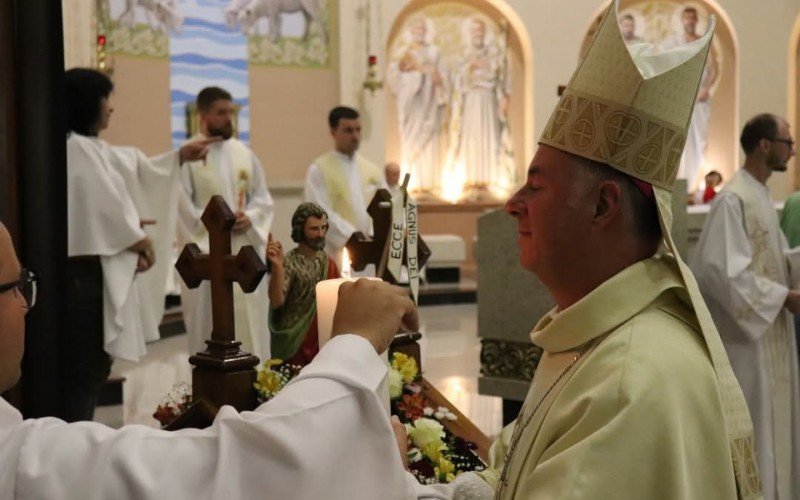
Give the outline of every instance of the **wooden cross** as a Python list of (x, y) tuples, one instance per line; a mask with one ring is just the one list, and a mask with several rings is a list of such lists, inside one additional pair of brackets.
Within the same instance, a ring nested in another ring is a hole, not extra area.
[(190, 357), (190, 363), (194, 365), (193, 374), (193, 405), (181, 422), (170, 428), (189, 427), (199, 427), (224, 404), (230, 404), (240, 411), (251, 410), (255, 407), (256, 399), (252, 385), (257, 374), (253, 369), (259, 362), (258, 357), (240, 350), (241, 342), (235, 339), (233, 283), (237, 282), (246, 294), (255, 290), (266, 272), (266, 266), (252, 246), (243, 246), (237, 255), (231, 255), (231, 233), (236, 217), (220, 195), (211, 198), (201, 218), (209, 236), (209, 254), (202, 254), (197, 244), (187, 244), (178, 259), (176, 269), (189, 288), (196, 288), (205, 280), (211, 280), (212, 315), (213, 327), (210, 340), (206, 340), (207, 349)]
[[(357, 271), (363, 270), (367, 264), (374, 263), (377, 270), (382, 270), (382, 276), (377, 276), (385, 281), (396, 284), (395, 278), (387, 268), (385, 261), (387, 257), (386, 243), (391, 233), (392, 211), (391, 194), (386, 189), (378, 189), (367, 209), (373, 223), (373, 238), (367, 237), (361, 232), (356, 232), (351, 236), (346, 245), (352, 268)], [(421, 237), (418, 237), (417, 255), (420, 269), (425, 265), (432, 253)], [(403, 263), (407, 264), (408, 254), (404, 253)]]

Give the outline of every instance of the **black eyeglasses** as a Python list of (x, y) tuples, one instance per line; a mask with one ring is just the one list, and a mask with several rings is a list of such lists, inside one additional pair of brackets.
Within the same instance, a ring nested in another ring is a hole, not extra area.
[(36, 302), (37, 294), (37, 287), (38, 277), (31, 271), (27, 269), (23, 269), (20, 274), (20, 279), (10, 283), (0, 284), (0, 294), (13, 289), (22, 296), (26, 303), (26, 308), (29, 309), (33, 308)]
[(775, 138), (777, 139), (768, 139), (772, 142), (780, 142), (786, 144), (789, 148), (793, 149), (795, 144), (795, 141), (791, 139)]

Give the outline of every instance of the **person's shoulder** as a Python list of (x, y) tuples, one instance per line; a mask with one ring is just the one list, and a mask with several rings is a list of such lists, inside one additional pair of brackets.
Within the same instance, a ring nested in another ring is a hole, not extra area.
[(632, 392), (659, 391), (663, 397), (673, 396), (680, 400), (680, 392), (690, 386), (707, 390), (716, 390), (716, 377), (707, 348), (694, 311), (673, 293), (669, 293), (628, 321), (626, 328), (628, 349), (625, 362), (625, 368), (629, 373), (626, 384)]

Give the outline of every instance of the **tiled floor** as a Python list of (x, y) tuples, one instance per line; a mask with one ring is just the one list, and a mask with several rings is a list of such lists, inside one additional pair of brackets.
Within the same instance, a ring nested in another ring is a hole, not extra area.
[[(426, 376), (448, 399), (490, 437), (500, 432), (502, 403), (499, 398), (477, 395), (477, 384), (480, 347), (477, 331), (476, 304), (471, 304), (426, 306), (420, 309), (423, 337), (421, 344), (424, 371)], [(191, 375), (185, 334), (165, 339), (149, 345), (147, 356), (138, 364), (121, 361), (115, 363), (113, 373), (127, 378), (124, 387), (124, 401), (122, 406), (99, 408), (95, 418), (114, 427), (123, 424), (141, 424), (156, 427), (157, 423), (151, 416), (157, 405), (178, 381), (191, 382)]]

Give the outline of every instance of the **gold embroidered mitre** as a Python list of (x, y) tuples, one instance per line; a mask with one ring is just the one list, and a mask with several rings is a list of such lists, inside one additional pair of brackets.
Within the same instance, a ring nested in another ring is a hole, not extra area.
[(615, 0), (607, 12), (585, 57), (574, 74), (541, 136), (540, 143), (580, 156), (607, 164), (634, 177), (671, 191), (676, 177), (695, 101), (714, 29), (714, 17), (710, 18), (707, 33), (697, 40), (660, 54), (652, 44), (636, 44), (629, 47), (624, 43), (617, 21), (617, 0)]

